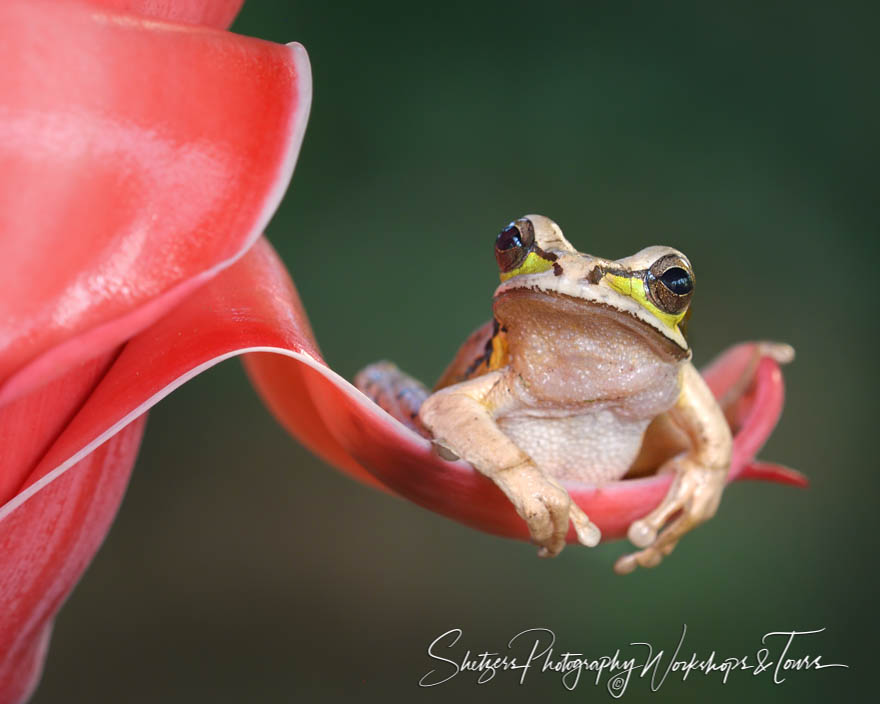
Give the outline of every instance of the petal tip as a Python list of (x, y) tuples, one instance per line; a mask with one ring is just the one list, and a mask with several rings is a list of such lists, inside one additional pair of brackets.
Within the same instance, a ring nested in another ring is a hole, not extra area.
[(779, 483), (800, 488), (808, 488), (810, 483), (809, 478), (797, 470), (777, 464), (756, 461), (747, 465), (740, 474), (739, 478), (749, 480), (767, 481)]

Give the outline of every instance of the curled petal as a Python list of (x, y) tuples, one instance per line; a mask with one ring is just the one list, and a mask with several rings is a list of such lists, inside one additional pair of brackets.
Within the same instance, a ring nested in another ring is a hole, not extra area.
[(296, 44), (287, 47), (206, 28), (144, 19), (83, 4), (24, 0), (6, 0), (0, 7), (0, 202), (0, 405), (81, 362), (112, 348), (151, 323), (242, 254), (261, 233), (287, 186), (303, 134), (312, 91), (306, 52)]
[[(296, 437), (328, 461), (359, 477), (365, 470), (393, 492), (437, 512), (481, 530), (506, 536), (528, 539), (527, 527), (495, 485), (464, 462), (446, 462), (431, 451), (428, 443), (376, 407), (349, 383), (307, 361), (301, 370), (267, 355), (250, 355), (245, 363), (256, 387), (282, 423)], [(739, 410), (742, 422), (734, 438), (734, 449), (729, 481), (741, 478), (763, 478), (803, 486), (806, 480), (794, 470), (782, 472), (751, 462), (775, 426), (781, 412), (784, 398), (782, 377), (778, 362), (760, 344), (748, 343), (733, 348), (710, 366), (708, 382), (720, 399), (746, 379), (748, 383), (740, 392), (747, 401)], [(600, 486), (563, 481), (570, 495), (602, 531), (604, 540), (623, 536), (630, 524), (657, 506), (668, 491), (672, 477), (665, 475), (614, 482)], [(308, 396), (308, 412), (302, 413), (295, 405), (305, 389)], [(317, 425), (313, 412), (317, 411), (322, 423)], [(567, 539), (577, 541), (572, 528)]]
[(16, 494), (66, 425), (75, 416), (115, 358), (117, 349), (88, 361), (28, 394), (0, 407), (0, 506)]
[[(316, 453), (358, 479), (379, 486), (437, 512), (486, 532), (526, 539), (527, 529), (497, 487), (466, 463), (443, 461), (432, 452), (429, 443), (392, 418), (324, 364), (292, 283), (268, 243), (261, 239), (249, 253), (168, 315), (128, 343), (81, 410), (65, 430), (19, 494), (0, 510), (0, 520), (63, 474), (65, 470), (187, 379), (225, 358), (250, 352), (245, 363), (254, 383), (286, 428)], [(664, 495), (672, 478), (668, 475), (618, 481), (599, 487), (568, 482), (568, 491), (609, 539), (622, 535), (629, 523), (649, 512)], [(749, 400), (741, 414), (743, 423), (735, 436), (731, 479), (739, 478), (747, 466), (755, 474), (754, 454), (772, 430), (782, 406), (782, 377), (775, 359), (762, 356), (745, 395)], [(741, 379), (739, 374), (720, 374), (714, 391), (721, 395)]]
[(275, 349), (288, 355), (294, 347), (297, 354), (325, 368), (292, 284), (282, 264), (266, 241), (261, 238), (246, 255), (157, 322), (136, 336), (125, 345), (94, 389), (30, 474), (22, 489), (0, 509), (0, 523), (20, 509), (71, 467), (184, 382), (218, 362), (241, 353), (261, 349)]
[(769, 481), (804, 488), (809, 485), (809, 481), (803, 474), (796, 470), (776, 464), (756, 460), (745, 466), (738, 478), (765, 481)]
[[(505, 536), (528, 539), (527, 527), (494, 484), (465, 463), (444, 461), (431, 452), (429, 444), (379, 409), (345, 381), (311, 364), (298, 370), (262, 355), (248, 357), (246, 364), (257, 388), (288, 430), (332, 463), (343, 449), (357, 464), (356, 475), (365, 469), (393, 492), (430, 509), (478, 529)], [(631, 522), (645, 515), (657, 505), (666, 494), (672, 479), (671, 475), (659, 475), (596, 486), (572, 482), (563, 482), (572, 497), (601, 529), (605, 540), (622, 536)], [(774, 427), (782, 407), (783, 392), (781, 372), (776, 361), (766, 357), (761, 360), (752, 384), (755, 390), (744, 424), (735, 437), (733, 458), (729, 479), (737, 479)], [(319, 435), (310, 430), (315, 421), (293, 413), (291, 394), (302, 388), (308, 389), (310, 408), (316, 409), (323, 423)], [(315, 437), (330, 437), (316, 448)], [(568, 540), (573, 542), (577, 539), (572, 529)], [(724, 393), (729, 387), (721, 385), (717, 390)]]

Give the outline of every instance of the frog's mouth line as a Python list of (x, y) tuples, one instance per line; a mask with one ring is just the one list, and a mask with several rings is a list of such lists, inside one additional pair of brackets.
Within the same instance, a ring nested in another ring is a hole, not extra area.
[(650, 347), (660, 356), (669, 356), (678, 361), (691, 358), (691, 349), (682, 346), (661, 327), (650, 322), (650, 314), (617, 307), (608, 300), (584, 297), (548, 290), (535, 286), (526, 287), (518, 286), (504, 289), (497, 293), (494, 308), (496, 316), (502, 324), (506, 324), (503, 315), (499, 315), (499, 309), (503, 309), (505, 301), (523, 297), (534, 300), (534, 305), (554, 305), (549, 301), (557, 301), (563, 312), (574, 316), (583, 315), (585, 309), (590, 312), (596, 312), (639, 334)]

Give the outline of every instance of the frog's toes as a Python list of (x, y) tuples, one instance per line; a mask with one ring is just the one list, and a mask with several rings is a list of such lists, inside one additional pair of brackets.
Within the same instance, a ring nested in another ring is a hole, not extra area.
[(428, 435), (418, 418), (418, 412), (421, 406), (430, 393), (423, 384), (403, 372), (391, 362), (383, 361), (369, 365), (358, 373), (354, 379), (355, 386), (384, 410), (408, 427), (424, 436)]

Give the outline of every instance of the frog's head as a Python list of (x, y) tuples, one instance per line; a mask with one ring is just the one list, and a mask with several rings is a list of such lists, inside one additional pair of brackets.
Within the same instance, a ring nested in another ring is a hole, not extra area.
[(496, 238), (495, 249), (502, 283), (495, 292), (496, 301), (507, 294), (524, 291), (561, 297), (586, 304), (591, 309), (639, 322), (649, 327), (645, 331), (655, 338), (660, 337), (671, 343), (681, 357), (689, 354), (689, 348), (682, 329), (694, 291), (694, 275), (688, 259), (679, 251), (665, 246), (648, 247), (631, 256), (617, 260), (607, 260), (579, 252), (569, 243), (556, 223), (542, 215), (527, 215), (509, 224)]

